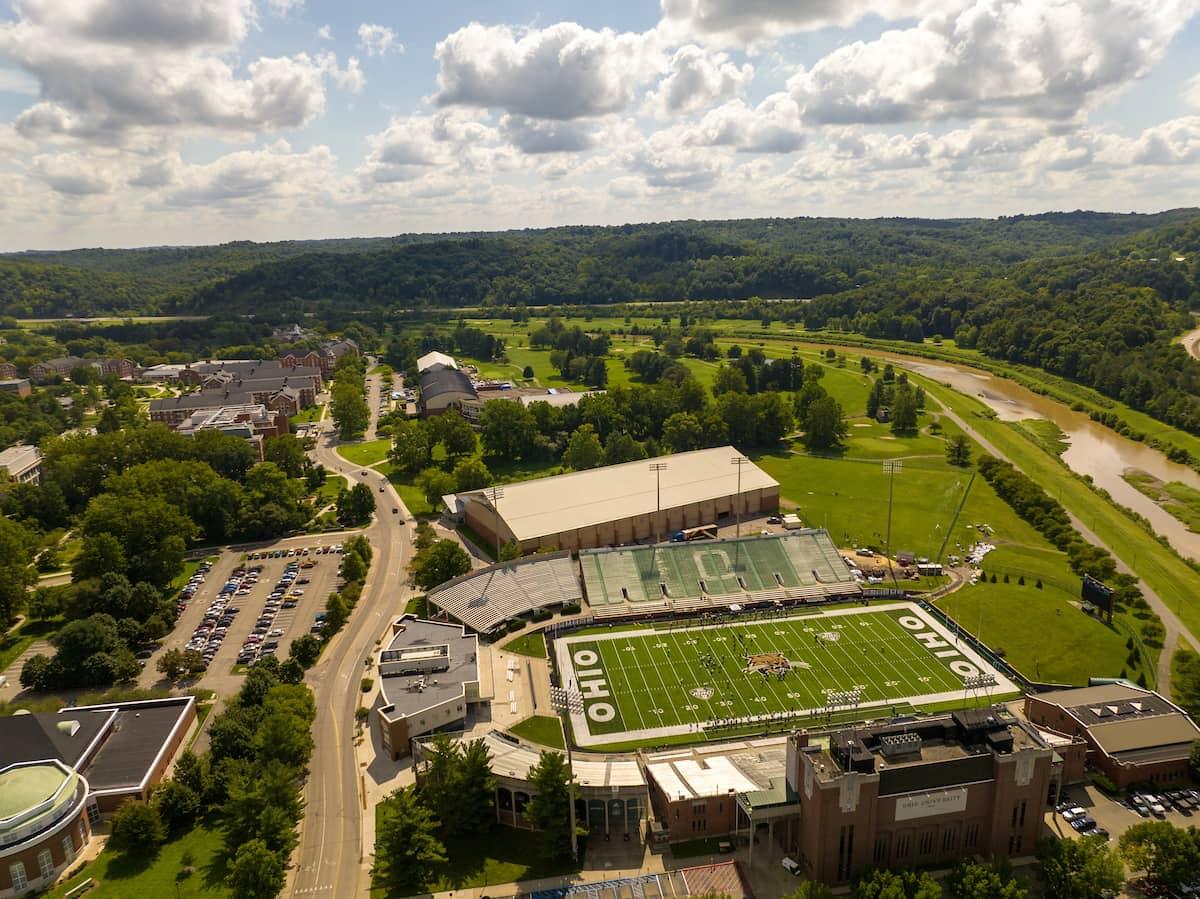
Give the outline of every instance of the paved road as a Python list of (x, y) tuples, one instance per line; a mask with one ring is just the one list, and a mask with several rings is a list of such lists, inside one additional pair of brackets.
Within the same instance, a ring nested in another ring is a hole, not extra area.
[[(403, 610), (398, 606), (411, 547), (410, 526), (400, 524), (410, 516), (393, 487), (374, 470), (361, 476), (362, 468), (345, 461), (335, 452), (336, 437), (328, 422), (323, 422), (314, 456), (327, 470), (370, 485), (377, 501), (377, 517), (365, 532), (375, 552), (363, 595), (346, 628), (333, 639), (319, 662), (306, 677), (316, 696), (317, 717), (314, 727), (315, 746), (306, 791), (306, 811), (289, 895), (349, 897), (367, 893), (368, 884), (360, 881), (363, 859), (369, 857), (374, 847), (362, 845), (362, 800), (353, 744), (356, 711), (363, 695), (358, 688), (366, 658), (370, 657), (387, 623)], [(372, 405), (372, 426), (377, 413), (377, 402)]]
[[(1161, 620), (1165, 628), (1164, 644), (1159, 656), (1156, 671), (1156, 690), (1167, 698), (1171, 699), (1171, 658), (1180, 636), (1184, 637), (1193, 648), (1200, 648), (1200, 641), (1186, 628), (1178, 617), (1147, 584), (1139, 579), (1139, 587), (1148, 604)], [(960, 416), (939, 402), (943, 413), (976, 441), (984, 450), (997, 458), (1019, 466), (992, 444)], [(1068, 514), (1073, 525), (1087, 541), (1108, 551), (1115, 559), (1117, 570), (1137, 577), (1136, 572), (1120, 558), (1114, 550), (1104, 542), (1068, 508)]]

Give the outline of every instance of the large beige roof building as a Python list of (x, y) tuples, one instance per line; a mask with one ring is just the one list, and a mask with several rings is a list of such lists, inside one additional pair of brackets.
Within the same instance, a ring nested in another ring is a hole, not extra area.
[[(738, 513), (750, 515), (779, 508), (779, 484), (730, 445), (504, 485), (495, 507), (488, 489), (456, 494), (459, 510), (471, 528), (494, 544), (498, 529), (501, 543), (518, 541), (525, 551), (553, 548), (570, 550), (621, 544), (667, 536), (677, 530), (715, 522)], [(666, 464), (658, 474), (650, 469), (650, 462)], [(739, 467), (731, 461), (739, 458), (745, 460)]]

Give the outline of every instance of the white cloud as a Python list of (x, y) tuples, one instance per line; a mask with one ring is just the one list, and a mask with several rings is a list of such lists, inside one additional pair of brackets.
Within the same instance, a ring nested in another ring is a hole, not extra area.
[(320, 145), (302, 153), (295, 153), (286, 141), (278, 141), (265, 148), (228, 153), (208, 164), (182, 167), (175, 171), (161, 202), (168, 207), (206, 207), (228, 205), (275, 203), (287, 204), (321, 202), (336, 192), (339, 180), (335, 170), (335, 160), (329, 148)]
[(831, 26), (849, 27), (872, 13), (887, 21), (917, 17), (946, 5), (935, 0), (661, 0), (662, 19), (658, 28), (665, 34), (677, 39), (690, 38), (736, 45), (751, 44), (757, 41), (793, 33), (811, 31)]
[(647, 186), (658, 189), (689, 190), (697, 191), (711, 188), (718, 180), (726, 168), (726, 161), (722, 155), (710, 149), (687, 146), (680, 143), (672, 128), (651, 135), (638, 147), (625, 154), (625, 165), (631, 171), (642, 176)]
[(1185, 84), (1183, 88), (1182, 95), (1185, 102), (1193, 108), (1200, 109), (1200, 72), (1190, 78)]
[(1200, 116), (1189, 116), (1172, 120), (1147, 128), (1137, 137), (1131, 140), (1119, 139), (1111, 140), (1101, 153), (1102, 159), (1116, 164), (1160, 167), (1184, 165), (1200, 163)]
[(359, 25), (358, 31), (359, 45), (369, 56), (383, 56), (390, 52), (404, 53), (404, 44), (397, 41), (395, 32), (389, 27), (377, 24), (364, 23)]
[(328, 41), (333, 40), (333, 34), (331, 26), (326, 24), (317, 29), (317, 36), (319, 39)]
[(498, 130), (466, 114), (455, 111), (444, 111), (431, 115), (416, 115), (393, 118), (386, 129), (367, 138), (369, 153), (357, 173), (369, 183), (382, 184), (411, 181), (428, 176), (433, 170), (466, 172), (493, 171), (508, 167), (510, 151), (503, 146)]
[(574, 122), (532, 119), (519, 115), (504, 115), (500, 122), (500, 130), (505, 138), (525, 154), (541, 154), (563, 152), (577, 152), (589, 149), (595, 145), (594, 135), (589, 128)]
[(739, 67), (724, 53), (710, 53), (695, 45), (687, 45), (677, 50), (671, 60), (669, 73), (647, 97), (647, 104), (664, 117), (694, 111), (708, 106), (715, 101), (727, 99), (740, 94), (754, 77), (754, 67), (748, 63)]
[(339, 72), (333, 54), (266, 57), (250, 61), (240, 73), (225, 58), (240, 42), (255, 19), (250, 0), (183, 0), (167, 3), (151, 0), (24, 0), (17, 5), (18, 20), (0, 24), (0, 55), (38, 81), (42, 100), (19, 115), (15, 123), (22, 132), (36, 139), (72, 138), (116, 143), (127, 139), (131, 130), (148, 128), (209, 130), (222, 137), (305, 126), (325, 109), (325, 77), (361, 80), (361, 75)]
[(886, 123), (927, 119), (994, 117), (1028, 117), (1070, 120), (1147, 72), (1187, 20), (1188, 0), (980, 0), (958, 12), (927, 16), (915, 27), (884, 32), (877, 40), (844, 45), (793, 77), (788, 86), (803, 108), (806, 119), (819, 123)]
[(729, 146), (743, 152), (766, 153), (792, 153), (804, 144), (799, 108), (795, 102), (787, 93), (779, 92), (766, 98), (756, 107), (751, 108), (743, 100), (736, 100), (709, 111), (696, 125), (685, 128), (680, 140), (694, 146)]
[(281, 17), (285, 17), (294, 12), (297, 12), (303, 8), (304, 0), (267, 0), (267, 4), (270, 10), (276, 15)]
[(563, 22), (541, 29), (517, 29), (473, 23), (453, 33), (438, 43), (434, 54), (439, 63), (437, 103), (442, 106), (460, 105), (496, 109), (536, 118), (567, 120), (622, 111), (633, 102), (641, 86), (666, 68), (654, 35), (589, 30), (575, 23)]
[(98, 165), (95, 159), (72, 153), (40, 155), (33, 158), (33, 167), (38, 177), (58, 193), (76, 196), (83, 196), (106, 193), (112, 188), (112, 181), (105, 166)]

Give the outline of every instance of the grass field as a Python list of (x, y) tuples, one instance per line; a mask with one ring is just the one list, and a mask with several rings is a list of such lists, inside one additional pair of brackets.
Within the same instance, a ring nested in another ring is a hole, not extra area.
[[(227, 872), (220, 830), (202, 825), (165, 844), (154, 858), (149, 860), (106, 849), (80, 872), (50, 893), (49, 897), (60, 897), (89, 877), (98, 884), (85, 895), (118, 899), (144, 899), (148, 897), (178, 897), (185, 899), (192, 897), (228, 897), (230, 891), (225, 879)], [(189, 877), (176, 878), (185, 865), (195, 869)], [(191, 859), (185, 864), (183, 860), (186, 853)]]
[(338, 448), (337, 453), (355, 465), (371, 466), (385, 460), (391, 447), (391, 439), (384, 438), (367, 442), (347, 444)]
[(817, 712), (827, 707), (830, 692), (861, 690), (860, 705), (887, 708), (892, 702), (934, 703), (963, 698), (962, 675), (983, 673), (996, 675), (1003, 693), (1014, 688), (974, 654), (954, 646), (952, 637), (931, 624), (931, 620), (913, 604), (894, 603), (878, 608), (859, 607), (766, 619), (735, 619), (721, 624), (682, 628), (661, 627), (559, 639), (555, 644), (560, 670), (584, 693), (584, 712), (573, 717), (576, 739), (583, 745), (676, 735), (706, 729), (714, 721)]
[(339, 494), (347, 485), (347, 480), (339, 475), (328, 475), (325, 481), (315, 493), (315, 503), (318, 510), (336, 501)]
[(543, 635), (540, 631), (520, 635), (505, 643), (500, 647), (505, 651), (528, 656), (534, 658), (547, 659), (546, 643)]
[(554, 716), (536, 715), (525, 719), (509, 729), (514, 735), (540, 745), (561, 749), (565, 748), (560, 720)]

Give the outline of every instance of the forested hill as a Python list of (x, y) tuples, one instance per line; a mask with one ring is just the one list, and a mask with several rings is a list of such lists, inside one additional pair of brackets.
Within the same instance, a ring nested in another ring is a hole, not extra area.
[(1075, 212), (986, 219), (757, 219), (597, 227), (570, 227), (485, 234), (409, 235), (381, 238), (115, 250), (92, 249), (0, 255), (0, 313), (19, 317), (169, 312), (294, 312), (298, 306), (371, 308), (422, 305), (601, 303), (635, 299), (734, 299), (748, 297), (815, 297), (850, 291), (920, 270), (997, 274), (1024, 262), (1119, 249), (1124, 256), (1171, 251), (1195, 238), (1200, 210), (1182, 209), (1151, 215)]

